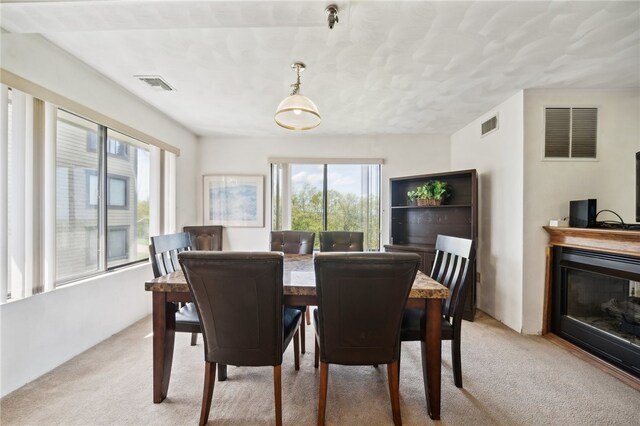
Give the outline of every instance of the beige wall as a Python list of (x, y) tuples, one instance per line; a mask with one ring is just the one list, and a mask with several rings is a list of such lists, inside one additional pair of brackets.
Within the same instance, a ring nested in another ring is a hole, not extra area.
[[(569, 201), (596, 197), (598, 210), (607, 209), (617, 212), (626, 223), (635, 222), (635, 153), (640, 151), (640, 89), (631, 89), (614, 91), (592, 90), (538, 90), (525, 90), (524, 101), (524, 204), (524, 240), (523, 323), (523, 333), (537, 333), (541, 332), (544, 291), (545, 251), (547, 235), (542, 228), (551, 218), (563, 218), (569, 216)], [(548, 106), (593, 106), (598, 108), (598, 132), (597, 159), (589, 161), (544, 161), (544, 108)], [(617, 219), (612, 214), (602, 213), (597, 220)]]
[[(203, 138), (200, 143), (200, 167), (201, 175), (214, 174), (231, 174), (262, 175), (265, 179), (265, 228), (225, 228), (224, 248), (231, 250), (263, 250), (268, 247), (270, 227), (270, 211), (271, 205), (269, 197), (270, 167), (268, 157), (351, 158), (383, 158), (385, 162), (381, 170), (381, 205), (382, 209), (381, 224), (381, 244), (387, 243), (389, 232), (388, 200), (389, 178), (393, 177), (446, 171), (450, 169), (449, 152), (449, 139), (445, 136), (428, 136), (402, 135), (367, 137), (315, 137), (308, 133), (291, 132), (283, 130), (283, 136), (279, 138)], [(198, 219), (200, 224), (203, 216), (202, 195), (198, 203)], [(198, 181), (199, 190), (202, 194), (202, 176)]]
[[(477, 169), (479, 177), (479, 230), (477, 254), (477, 268), (480, 273), (480, 280), (477, 284), (477, 307), (515, 330), (520, 331), (522, 324), (522, 292), (523, 260), (522, 256), (523, 194), (523, 92), (519, 92), (451, 136), (451, 169)], [(498, 113), (498, 130), (481, 137), (481, 123)]]

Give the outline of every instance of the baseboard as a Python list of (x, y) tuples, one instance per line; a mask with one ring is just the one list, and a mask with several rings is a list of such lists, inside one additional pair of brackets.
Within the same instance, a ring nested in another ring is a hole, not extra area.
[(583, 360), (605, 372), (616, 378), (631, 387), (637, 391), (640, 391), (640, 378), (636, 377), (629, 373), (614, 366), (560, 337), (552, 333), (548, 333), (543, 336), (544, 337), (553, 343), (567, 350), (577, 357)]

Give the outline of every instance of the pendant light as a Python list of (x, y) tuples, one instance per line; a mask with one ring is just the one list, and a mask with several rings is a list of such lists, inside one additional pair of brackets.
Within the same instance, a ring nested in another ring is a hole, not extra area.
[(315, 104), (308, 98), (300, 94), (300, 72), (305, 69), (305, 64), (300, 62), (291, 63), (291, 68), (295, 70), (297, 75), (297, 81), (290, 86), (294, 88), (291, 94), (280, 103), (274, 118), (276, 123), (283, 128), (291, 130), (307, 130), (315, 128), (321, 123), (321, 118)]

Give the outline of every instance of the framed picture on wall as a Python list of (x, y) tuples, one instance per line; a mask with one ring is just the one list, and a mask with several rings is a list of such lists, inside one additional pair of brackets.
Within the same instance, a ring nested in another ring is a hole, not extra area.
[(203, 179), (204, 197), (203, 201), (204, 209), (204, 225), (220, 225), (230, 227), (264, 227), (264, 176), (218, 175), (205, 175)]

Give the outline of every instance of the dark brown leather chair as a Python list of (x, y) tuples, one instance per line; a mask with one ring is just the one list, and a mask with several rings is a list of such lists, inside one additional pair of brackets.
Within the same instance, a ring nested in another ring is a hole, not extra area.
[[(436, 255), (431, 273), (431, 277), (438, 281), (449, 289), (449, 297), (443, 301), (443, 316), (441, 330), (443, 340), (451, 340), (451, 352), (455, 387), (462, 387), (461, 360), (460, 346), (462, 317), (466, 298), (470, 288), (467, 281), (467, 274), (475, 253), (472, 240), (442, 235), (438, 235), (435, 247)], [(401, 328), (401, 341), (418, 341), (423, 340), (425, 323), (424, 310), (406, 309)]]
[(362, 252), (363, 250), (364, 232), (333, 231), (324, 231), (320, 233), (320, 252)]
[[(162, 276), (180, 269), (177, 256), (180, 252), (191, 250), (192, 246), (190, 237), (188, 233), (180, 233), (154, 236), (150, 238), (151, 242), (149, 249), (153, 272), (156, 278)], [(175, 331), (192, 333), (191, 340), (191, 345), (195, 347), (197, 339), (197, 334), (201, 332), (200, 323), (194, 303), (187, 303), (180, 307), (176, 303), (175, 322)]]
[(281, 365), (284, 351), (293, 338), (294, 344), (295, 369), (299, 370), (299, 358), (298, 329), (302, 314), (299, 310), (283, 307), (283, 257), (282, 253), (222, 252), (189, 251), (180, 253), (178, 257), (202, 323), (205, 351), (205, 374), (200, 425), (207, 424), (214, 387), (216, 363), (240, 366), (273, 366), (276, 420), (276, 424), (282, 425), (281, 405)]
[(217, 251), (222, 251), (223, 243), (222, 245), (223, 226), (184, 226), (183, 231), (190, 234), (191, 239), (194, 250)]
[(407, 299), (418, 269), (420, 258), (416, 253), (371, 253), (318, 253), (315, 258), (316, 287), (318, 307), (314, 312), (314, 324), (316, 328), (316, 338), (315, 367), (320, 363), (319, 425), (323, 425), (325, 420), (328, 374), (329, 363), (349, 365), (387, 364), (389, 387), (394, 424), (401, 424), (398, 377), (397, 373), (400, 347), (400, 326)]
[(289, 230), (283, 231), (271, 231), (270, 238), (270, 243), (271, 251), (278, 251), (291, 254), (312, 254), (313, 252), (315, 240), (315, 233), (312, 232)]
[[(285, 230), (287, 231), (271, 231), (270, 238), (270, 243), (271, 251), (278, 251), (290, 254), (313, 254), (315, 239), (315, 233), (313, 232)], [(306, 353), (306, 332), (305, 321), (303, 320), (300, 325), (301, 353)], [(293, 306), (293, 308), (298, 309), (305, 313), (306, 320), (306, 324), (310, 324), (310, 316), (306, 306)]]

